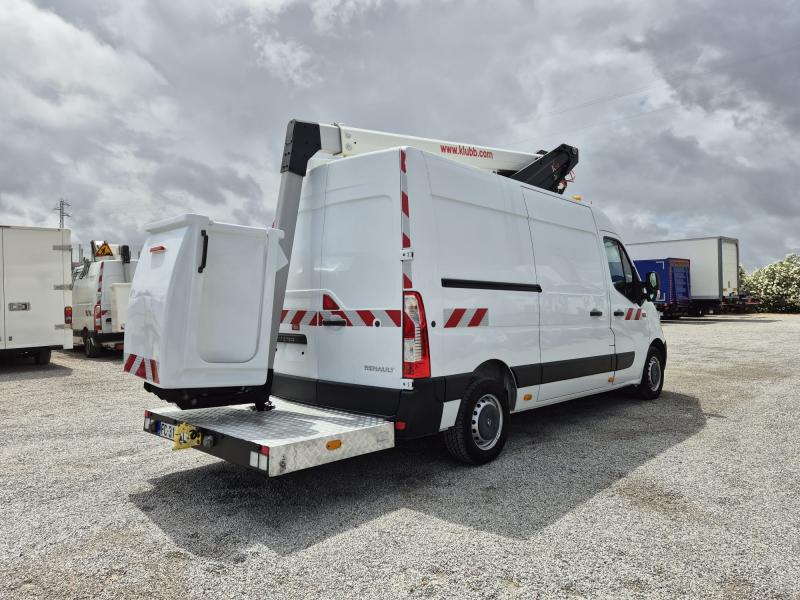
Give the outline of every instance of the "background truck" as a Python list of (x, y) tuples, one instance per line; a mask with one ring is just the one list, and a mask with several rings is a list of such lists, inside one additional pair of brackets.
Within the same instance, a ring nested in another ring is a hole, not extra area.
[(689, 314), (697, 316), (716, 313), (735, 308), (739, 303), (739, 282), (738, 278), (739, 250), (738, 239), (718, 236), (677, 240), (631, 243), (627, 247), (634, 261), (643, 260), (659, 260), (665, 257), (683, 257), (691, 262), (690, 277), (691, 298), (689, 306)]
[(633, 260), (639, 273), (656, 272), (660, 276), (661, 284), (657, 297), (654, 302), (657, 308), (665, 318), (677, 318), (688, 315), (691, 297), (690, 274), (690, 261), (686, 259), (672, 258), (666, 258), (658, 260)]
[(103, 348), (122, 350), (124, 342), (124, 330), (131, 283), (138, 260), (131, 260), (129, 246), (91, 241), (92, 259), (85, 259), (83, 266), (76, 269), (73, 287), (74, 317), (73, 328), (74, 340), (83, 346), (86, 356), (91, 358), (99, 355)]
[(0, 298), (2, 305), (0, 324), (0, 355), (12, 355), (33, 356), (38, 364), (49, 363), (52, 349), (71, 349), (73, 344), (71, 333), (72, 312), (70, 231), (65, 229), (7, 226), (0, 226)]

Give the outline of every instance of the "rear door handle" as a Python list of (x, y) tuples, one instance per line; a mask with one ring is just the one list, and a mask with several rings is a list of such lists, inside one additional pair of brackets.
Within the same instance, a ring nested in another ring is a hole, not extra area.
[(613, 314), (615, 315), (613, 316), (624, 316), (625, 312), (622, 310), (615, 310)]
[(347, 325), (347, 321), (343, 320), (323, 320), (322, 323), (323, 326), (345, 326)]
[(589, 314), (593, 317), (598, 317), (603, 315), (603, 312), (599, 310), (595, 309), (593, 310), (591, 310)]
[(206, 266), (208, 246), (208, 236), (206, 230), (201, 230), (201, 235), (203, 239), (201, 262), (198, 268), (198, 273), (203, 273)]

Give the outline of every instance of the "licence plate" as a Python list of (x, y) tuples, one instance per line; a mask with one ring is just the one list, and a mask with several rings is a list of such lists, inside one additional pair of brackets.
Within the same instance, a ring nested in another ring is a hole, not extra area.
[(159, 436), (169, 440), (173, 441), (175, 436), (175, 425), (164, 422), (161, 422), (158, 431)]

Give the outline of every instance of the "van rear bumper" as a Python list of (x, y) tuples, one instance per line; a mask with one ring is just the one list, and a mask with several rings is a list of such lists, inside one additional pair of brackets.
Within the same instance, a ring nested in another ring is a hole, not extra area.
[(405, 427), (396, 431), (397, 439), (410, 439), (433, 435), (439, 432), (444, 402), (449, 399), (460, 398), (466, 384), (461, 377), (438, 377), (414, 380), (414, 390), (405, 390), (358, 385), (297, 377), (275, 373), (271, 392), (274, 396), (301, 403), (370, 415), (374, 415), (405, 423)]

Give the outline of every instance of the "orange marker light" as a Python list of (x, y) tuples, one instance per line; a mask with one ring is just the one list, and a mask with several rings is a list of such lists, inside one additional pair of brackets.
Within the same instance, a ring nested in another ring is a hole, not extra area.
[(335, 439), (327, 442), (326, 445), (327, 450), (332, 451), (337, 449), (341, 447), (342, 443), (340, 439)]
[(533, 399), (533, 395), (531, 394), (526, 394), (523, 396), (523, 400), (528, 401)]

